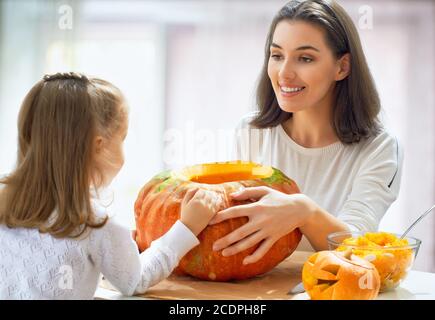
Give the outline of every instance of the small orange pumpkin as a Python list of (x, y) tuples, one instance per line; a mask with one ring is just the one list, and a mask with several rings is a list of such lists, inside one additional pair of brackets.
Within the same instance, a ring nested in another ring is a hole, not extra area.
[(312, 300), (368, 300), (375, 299), (379, 293), (380, 285), (380, 277), (376, 268), (368, 261), (352, 254), (351, 251), (342, 252), (332, 251), (320, 251), (310, 256), (303, 266), (302, 275), (302, 280), (306, 291)]

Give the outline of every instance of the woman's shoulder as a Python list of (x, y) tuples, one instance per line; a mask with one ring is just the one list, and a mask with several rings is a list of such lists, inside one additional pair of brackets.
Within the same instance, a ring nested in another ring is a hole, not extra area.
[(369, 150), (374, 151), (383, 149), (388, 148), (395, 149), (399, 148), (399, 142), (398, 138), (395, 134), (390, 131), (383, 129), (378, 134), (367, 139), (361, 142), (361, 148), (365, 150)]
[(372, 160), (377, 162), (380, 160), (399, 162), (402, 162), (403, 154), (403, 148), (397, 136), (393, 132), (383, 129), (375, 136), (369, 138), (359, 143), (360, 153), (368, 162)]

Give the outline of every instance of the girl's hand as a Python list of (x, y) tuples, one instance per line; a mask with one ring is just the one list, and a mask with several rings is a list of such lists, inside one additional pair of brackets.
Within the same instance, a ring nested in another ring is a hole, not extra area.
[(206, 190), (191, 189), (186, 194), (182, 202), (181, 209), (181, 215), (180, 220), (185, 225), (197, 236), (208, 224), (211, 219), (222, 206), (223, 204), (223, 199), (218, 193)]
[(263, 257), (276, 241), (296, 228), (303, 226), (314, 214), (316, 207), (315, 203), (303, 194), (295, 194), (289, 195), (275, 190), (268, 187), (253, 187), (231, 194), (232, 198), (236, 200), (242, 200), (253, 199), (259, 201), (249, 204), (232, 207), (219, 212), (210, 222), (210, 224), (215, 224), (228, 219), (244, 216), (248, 217), (249, 221), (245, 224), (214, 243), (213, 248), (216, 251), (223, 249), (222, 256), (230, 256), (249, 248), (261, 242), (260, 245), (254, 253), (244, 259), (243, 264), (254, 263)]

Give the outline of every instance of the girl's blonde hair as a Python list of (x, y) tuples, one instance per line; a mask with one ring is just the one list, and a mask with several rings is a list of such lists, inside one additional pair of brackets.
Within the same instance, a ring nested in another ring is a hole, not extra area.
[[(4, 187), (0, 204), (0, 223), (12, 227), (37, 228), (40, 232), (49, 233), (56, 237), (77, 237), (84, 233), (87, 228), (101, 228), (107, 221), (107, 217), (99, 221), (94, 214), (91, 202), (91, 185), (95, 183), (95, 173), (102, 174), (95, 164), (94, 157), (94, 140), (97, 135), (110, 139), (120, 128), (126, 113), (124, 99), (120, 90), (109, 82), (96, 78), (89, 78), (81, 74), (73, 73), (59, 73), (52, 75), (47, 75), (32, 88), (23, 101), (18, 120), (18, 150), (17, 167), (11, 174), (0, 180)], [(57, 215), (51, 216), (55, 210)]]

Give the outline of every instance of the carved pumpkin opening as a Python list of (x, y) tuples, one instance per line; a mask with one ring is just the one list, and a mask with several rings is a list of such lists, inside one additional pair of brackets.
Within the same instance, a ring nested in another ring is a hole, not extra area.
[(330, 280), (318, 279), (317, 281), (317, 285), (321, 291), (322, 291), (336, 284), (339, 280)]
[(192, 166), (185, 169), (181, 172), (181, 176), (186, 180), (193, 182), (209, 184), (218, 184), (228, 182), (248, 180), (269, 178), (274, 173), (272, 167), (259, 165), (254, 163), (238, 161), (237, 162), (221, 163), (211, 163)]
[(336, 276), (337, 275), (340, 268), (340, 266), (338, 265), (330, 264), (332, 265), (328, 265), (322, 268), (321, 270), (323, 270), (327, 272), (331, 273)]

